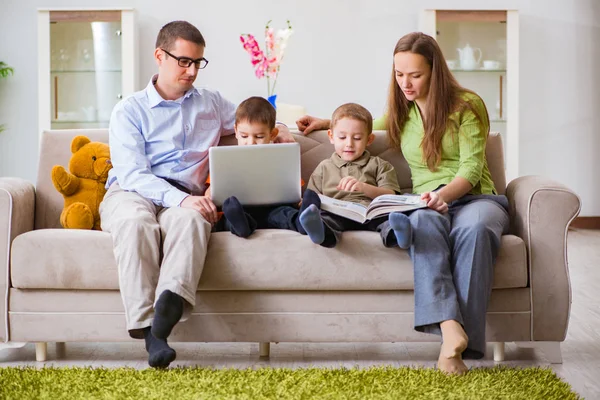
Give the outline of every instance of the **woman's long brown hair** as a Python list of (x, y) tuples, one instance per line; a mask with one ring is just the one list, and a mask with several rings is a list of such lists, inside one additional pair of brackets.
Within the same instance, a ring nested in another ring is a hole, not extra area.
[[(467, 108), (473, 111), (478, 118), (482, 128), (487, 133), (489, 129), (489, 120), (468, 102), (461, 98), (463, 92), (475, 93), (460, 86), (449, 69), (439, 46), (435, 40), (430, 36), (420, 32), (413, 32), (402, 37), (397, 43), (394, 50), (394, 55), (400, 52), (409, 52), (423, 56), (431, 68), (431, 74), (426, 108), (423, 122), (425, 134), (421, 144), (423, 159), (431, 171), (435, 171), (441, 160), (442, 149), (441, 145), (443, 136), (448, 128), (450, 114), (454, 112)], [(400, 148), (400, 134), (408, 118), (409, 102), (396, 81), (394, 65), (393, 65), (387, 105), (387, 127), (388, 137), (393, 146)], [(459, 131), (457, 125), (455, 132)]]

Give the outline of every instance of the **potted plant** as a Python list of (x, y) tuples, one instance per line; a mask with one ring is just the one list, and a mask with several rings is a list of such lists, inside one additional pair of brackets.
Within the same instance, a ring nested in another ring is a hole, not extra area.
[[(14, 73), (13, 68), (9, 67), (6, 63), (2, 62), (0, 62), (0, 78), (5, 78)], [(4, 129), (4, 125), (0, 125), (0, 131), (1, 133)]]

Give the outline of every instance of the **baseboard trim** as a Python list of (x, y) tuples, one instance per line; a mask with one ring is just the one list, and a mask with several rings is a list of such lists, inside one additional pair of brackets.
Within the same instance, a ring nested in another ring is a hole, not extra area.
[(570, 228), (581, 229), (600, 229), (600, 216), (593, 216), (591, 217), (578, 217), (571, 223)]

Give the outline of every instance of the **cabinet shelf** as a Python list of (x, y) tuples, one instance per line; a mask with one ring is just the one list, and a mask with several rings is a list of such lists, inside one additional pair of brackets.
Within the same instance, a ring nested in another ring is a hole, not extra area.
[(52, 120), (51, 123), (55, 124), (66, 123), (64, 124), (79, 123), (109, 123), (109, 120)]
[(479, 73), (485, 72), (488, 73), (506, 73), (506, 69), (484, 69), (482, 68), (469, 70), (465, 69), (455, 68), (457, 69), (451, 69), (452, 72)]
[(118, 70), (51, 70), (50, 72), (53, 74), (57, 74), (76, 73), (90, 73), (103, 72), (114, 73), (118, 73), (122, 72), (120, 69)]

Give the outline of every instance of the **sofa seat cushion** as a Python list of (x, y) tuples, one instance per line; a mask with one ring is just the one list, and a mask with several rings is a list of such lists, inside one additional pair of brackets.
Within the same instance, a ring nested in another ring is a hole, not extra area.
[[(291, 231), (281, 230), (259, 230), (248, 239), (241, 239), (228, 232), (215, 233), (211, 235), (207, 257), (198, 290), (413, 290), (413, 274), (412, 263), (407, 252), (398, 248), (384, 248), (378, 234), (373, 232), (346, 232), (340, 244), (334, 249), (323, 248), (312, 243), (307, 237)], [(17, 237), (13, 242), (11, 254), (11, 271), (12, 287), (23, 289), (78, 289), (115, 290), (119, 289), (117, 267), (113, 256), (111, 236), (107, 232), (60, 229), (43, 229), (28, 232)], [(506, 234), (502, 239), (502, 244), (495, 268), (494, 289), (527, 287), (527, 260), (524, 242), (518, 237)]]

